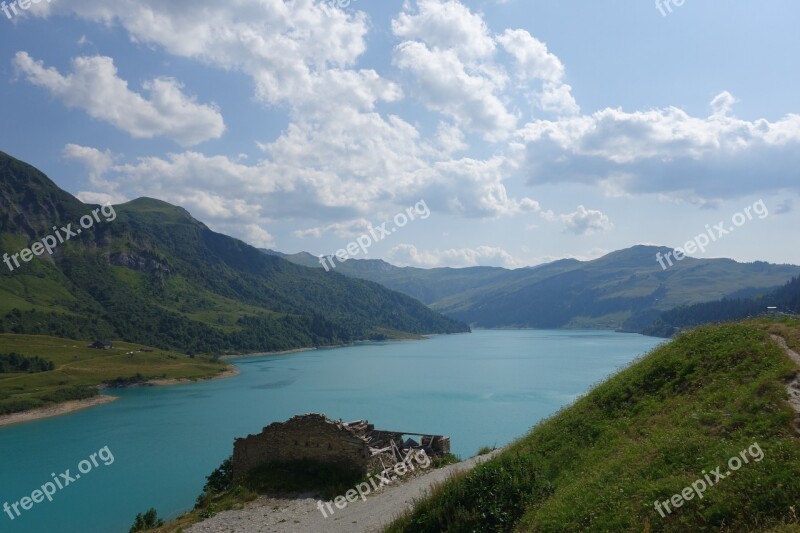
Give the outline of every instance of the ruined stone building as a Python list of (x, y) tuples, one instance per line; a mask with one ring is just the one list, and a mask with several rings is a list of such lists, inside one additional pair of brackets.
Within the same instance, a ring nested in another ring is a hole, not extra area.
[[(321, 414), (297, 415), (286, 422), (275, 422), (266, 427), (258, 434), (236, 439), (234, 444), (233, 463), (233, 480), (239, 480), (250, 470), (265, 463), (305, 459), (331, 463), (362, 472), (379, 471), (401, 460), (404, 453), (411, 449), (423, 449), (432, 457), (444, 455), (450, 452), (450, 437), (404, 432), (377, 430), (365, 420), (348, 423), (332, 420)], [(409, 439), (403, 440), (404, 435), (420, 437), (419, 441)]]

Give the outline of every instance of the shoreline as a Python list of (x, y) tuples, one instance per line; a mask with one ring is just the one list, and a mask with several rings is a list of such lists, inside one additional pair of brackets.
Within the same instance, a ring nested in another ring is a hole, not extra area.
[[(315, 350), (320, 349), (316, 347), (306, 347), (304, 348), (300, 348), (289, 350), (273, 352), (259, 352), (246, 354), (232, 355), (225, 355), (220, 357), (219, 360), (228, 361), (234, 359), (244, 359), (261, 357), (279, 355), (285, 355)], [(341, 347), (339, 346), (331, 346), (334, 347)]]
[(97, 388), (104, 390), (109, 390), (133, 388), (152, 387), (168, 386), (197, 383), (233, 377), (240, 374), (233, 364), (228, 366), (230, 367), (212, 377), (194, 379), (186, 378), (158, 378), (116, 387), (108, 387), (101, 385)]
[(102, 394), (94, 397), (81, 400), (71, 400), (50, 406), (32, 409), (4, 415), (0, 415), (0, 427), (1, 427), (69, 414), (85, 409), (113, 402), (120, 399), (116, 396)]
[[(0, 428), (20, 423), (24, 423), (73, 413), (77, 411), (107, 404), (119, 399), (119, 397), (108, 394), (101, 394), (97, 396), (81, 400), (72, 400), (44, 407), (36, 408), (3, 415), (0, 415)], [(188, 384), (227, 378), (239, 375), (238, 371), (232, 364), (231, 367), (212, 377), (193, 380), (186, 378), (178, 378), (156, 379), (121, 387), (109, 388), (102, 384), (97, 386), (98, 390), (111, 391), (117, 389), (141, 387), (169, 386), (183, 384)]]
[(228, 361), (234, 359), (243, 359), (300, 353), (317, 350), (331, 349), (355, 346), (381, 342), (398, 341), (411, 341), (424, 340), (441, 335), (454, 335), (467, 334), (467, 331), (462, 333), (444, 333), (422, 334), (417, 337), (401, 338), (390, 338), (379, 340), (359, 340), (343, 344), (298, 348), (289, 350), (269, 352), (258, 352), (245, 354), (231, 355), (220, 356), (219, 360)]

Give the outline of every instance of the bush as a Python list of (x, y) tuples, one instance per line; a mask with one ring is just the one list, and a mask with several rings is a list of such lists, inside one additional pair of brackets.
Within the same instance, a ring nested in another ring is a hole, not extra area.
[(216, 469), (207, 477), (207, 482), (204, 488), (204, 492), (215, 493), (220, 493), (228, 490), (232, 487), (233, 483), (232, 457), (229, 457)]
[(23, 355), (13, 352), (11, 353), (0, 353), (0, 374), (5, 373), (32, 373), (50, 371), (54, 370), (55, 366), (53, 362), (48, 360), (42, 359), (37, 356), (31, 357), (27, 357)]
[(448, 453), (448, 454), (440, 456), (436, 456), (432, 457), (431, 465), (435, 468), (440, 468), (451, 464), (460, 463), (460, 458), (452, 453)]
[(45, 404), (41, 401), (36, 399), (11, 399), (9, 400), (0, 401), (0, 415), (9, 414), (24, 411), (41, 407)]
[(140, 513), (136, 515), (134, 523), (128, 533), (133, 533), (154, 529), (163, 525), (164, 525), (164, 520), (158, 518), (156, 509), (151, 508), (143, 515)]
[(45, 402), (59, 403), (72, 400), (80, 400), (90, 398), (96, 396), (98, 393), (97, 389), (89, 386), (72, 386), (58, 389), (42, 397)]

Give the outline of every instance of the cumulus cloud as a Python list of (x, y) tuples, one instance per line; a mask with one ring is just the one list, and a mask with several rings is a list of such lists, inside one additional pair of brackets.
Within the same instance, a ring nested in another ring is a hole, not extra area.
[(94, 118), (107, 122), (137, 138), (149, 138), (161, 135), (168, 136), (183, 146), (190, 146), (206, 140), (220, 137), (225, 130), (223, 118), (215, 106), (196, 104), (194, 99), (184, 94), (182, 85), (173, 78), (157, 78), (144, 83), (143, 88), (150, 94), (148, 99), (129, 89), (127, 82), (119, 77), (112, 58), (104, 56), (78, 57), (72, 60), (73, 72), (65, 76), (53, 68), (46, 68), (41, 61), (35, 61), (28, 53), (20, 51), (16, 54), (13, 61), (15, 67), (30, 83), (46, 89), (68, 106), (82, 109)]
[[(412, 77), (416, 85), (415, 96), (429, 108), (444, 115), (466, 130), (483, 133), (485, 139), (493, 142), (505, 140), (509, 132), (516, 127), (520, 115), (509, 104), (515, 91), (533, 99), (537, 108), (544, 113), (559, 116), (576, 115), (580, 109), (572, 94), (572, 87), (565, 83), (565, 67), (557, 56), (548, 51), (547, 45), (522, 29), (510, 29), (492, 36), (481, 14), (474, 13), (461, 3), (453, 0), (420, 0), (405, 3), (403, 11), (392, 21), (394, 35), (404, 40), (394, 49), (394, 64)], [(509, 76), (497, 53), (498, 44), (511, 57), (518, 84), (508, 87)]]
[(564, 66), (557, 56), (549, 52), (546, 44), (533, 37), (528, 31), (520, 29), (509, 29), (498, 36), (497, 40), (516, 61), (519, 74), (526, 78), (542, 80), (553, 83), (559, 83), (563, 80), (565, 73)]
[[(455, 1), (425, 0), (415, 8), (409, 4), (393, 21), (393, 29), (407, 48), (394, 58), (420, 74), (419, 84), (432, 83), (429, 103), (446, 116), (433, 137), (425, 137), (417, 125), (400, 116), (378, 112), (378, 102), (396, 102), (404, 98), (404, 88), (369, 69), (358, 69), (355, 64), (366, 49), (367, 18), (362, 12), (331, 9), (322, 2), (299, 0), (290, 3), (240, 0), (235, 9), (206, 0), (199, 0), (191, 10), (154, 0), (133, 3), (126, 0), (77, 0), (53, 8), (106, 26), (122, 26), (135, 41), (227, 71), (238, 71), (252, 77), (256, 98), (266, 104), (287, 104), (290, 120), (278, 138), (259, 140), (265, 158), (245, 165), (244, 159), (190, 152), (141, 159), (112, 169), (115, 180), (125, 181), (126, 193), (158, 194), (169, 201), (188, 201), (201, 213), (211, 215), (258, 210), (285, 217), (314, 218), (324, 222), (351, 220), (426, 197), (440, 209), (475, 217), (494, 217), (528, 211), (536, 204), (532, 199), (510, 197), (503, 182), (511, 175), (503, 157), (453, 159), (453, 155), (471, 148), (465, 133), (475, 131), (496, 139), (509, 134), (515, 127), (518, 117), (506, 108), (502, 91), (507, 77), (503, 68), (493, 62), (497, 44), (482, 16)], [(441, 73), (424, 63), (438, 60)], [(65, 79), (57, 71), (41, 68)]]
[(121, 26), (138, 42), (161, 47), (170, 54), (193, 59), (225, 70), (242, 72), (253, 80), (257, 98), (271, 104), (308, 102), (316, 96), (315, 86), (328, 70), (349, 68), (366, 49), (364, 38), (367, 31), (367, 18), (362, 12), (333, 9), (324, 2), (312, 0), (296, 0), (292, 2), (273, 0), (238, 0), (234, 5), (210, 0), (195, 0), (188, 9), (185, 4), (158, 0), (76, 0), (52, 5), (57, 12), (69, 13), (108, 26)]
[(503, 47), (515, 60), (517, 75), (523, 80), (537, 80), (543, 82), (542, 87), (536, 94), (538, 107), (543, 111), (557, 115), (573, 115), (578, 113), (580, 109), (571, 92), (573, 88), (564, 82), (565, 74), (565, 67), (558, 57), (548, 51), (547, 45), (534, 37), (528, 31), (520, 29), (513, 30), (509, 29), (498, 36), (497, 40)]
[(513, 148), (520, 168), (532, 184), (566, 181), (599, 185), (616, 195), (633, 194), (660, 194), (680, 197), (702, 205), (712, 205), (718, 199), (766, 190), (796, 189), (797, 185), (792, 173), (800, 164), (800, 115), (791, 114), (775, 122), (762, 119), (751, 121), (739, 119), (730, 114), (734, 99), (729, 93), (723, 93), (712, 100), (710, 117), (695, 117), (676, 107), (632, 112), (608, 108), (587, 116), (579, 116), (555, 120), (539, 120), (528, 123), (517, 132), (519, 143)]
[(114, 157), (110, 150), (101, 151), (95, 148), (89, 147), (69, 143), (65, 146), (62, 152), (63, 156), (67, 159), (76, 161), (82, 163), (87, 169), (93, 182), (100, 178), (113, 167), (114, 161)]
[(114, 156), (110, 150), (101, 151), (95, 148), (72, 144), (67, 144), (62, 151), (64, 159), (75, 161), (83, 165), (89, 173), (89, 182), (95, 187), (102, 189), (102, 192), (94, 191), (79, 191), (76, 196), (83, 202), (101, 204), (110, 203), (114, 204), (127, 202), (126, 197), (118, 191), (118, 184), (103, 178), (114, 166)]
[(455, 51), (432, 49), (420, 42), (409, 41), (399, 44), (395, 50), (394, 62), (400, 69), (410, 72), (415, 78), (418, 85), (417, 96), (430, 108), (450, 117), (463, 127), (475, 131), (483, 132), (488, 139), (500, 139), (505, 137), (509, 131), (515, 127), (517, 120), (516, 116), (507, 110), (500, 98), (495, 94), (503, 85), (503, 80), (476, 73), (463, 62)]
[(598, 210), (586, 209), (583, 205), (579, 205), (575, 212), (568, 214), (560, 215), (559, 218), (565, 225), (565, 231), (573, 233), (577, 235), (589, 235), (611, 229), (613, 226), (608, 216)]
[(416, 246), (409, 244), (401, 244), (391, 249), (387, 255), (387, 260), (399, 266), (414, 266), (427, 268), (442, 267), (498, 266), (509, 268), (517, 268), (522, 265), (510, 254), (500, 247), (482, 246), (474, 248), (463, 248), (424, 250), (419, 250)]
[(438, 183), (432, 183), (427, 186), (425, 195), (437, 198), (446, 198), (446, 211), (469, 217), (494, 218), (522, 213), (538, 213), (542, 209), (536, 200), (526, 197), (518, 199), (510, 196), (503, 182), (511, 170), (508, 166), (508, 161), (503, 157), (497, 156), (486, 160), (463, 158), (458, 160), (442, 161), (436, 164), (435, 170), (439, 178)]
[(472, 12), (459, 1), (419, 0), (415, 5), (408, 1), (404, 6), (404, 10), (391, 22), (394, 35), (404, 40), (395, 47), (393, 63), (416, 81), (416, 96), (428, 107), (454, 120), (462, 128), (483, 133), (488, 140), (501, 140), (516, 126), (517, 116), (507, 108), (501, 97), (508, 78), (503, 69), (493, 61), (496, 45), (482, 17)]
[(275, 241), (272, 235), (265, 229), (255, 224), (248, 224), (245, 228), (245, 240), (253, 246), (261, 248), (271, 248), (275, 246)]
[[(325, 235), (358, 220), (374, 219), (377, 212), (391, 212), (423, 197), (436, 212), (480, 218), (533, 214), (546, 221), (563, 223), (569, 231), (580, 234), (611, 228), (607, 214), (585, 208), (558, 216), (538, 205), (533, 192), (520, 192), (513, 180), (533, 185), (573, 182), (597, 186), (607, 194), (623, 197), (650, 194), (712, 208), (723, 198), (757, 191), (798, 190), (793, 176), (800, 163), (800, 115), (789, 115), (776, 121), (736, 119), (734, 95), (723, 91), (711, 102), (708, 117), (695, 116), (675, 107), (641, 110), (605, 109), (582, 115), (566, 78), (566, 67), (551, 48), (524, 29), (490, 28), (482, 14), (455, 0), (407, 0), (393, 20), (392, 65), (380, 72), (359, 65), (367, 46), (368, 18), (356, 9), (334, 10), (318, 0), (237, 0), (235, 8), (208, 0), (196, 0), (192, 9), (162, 0), (76, 0), (51, 4), (51, 10), (125, 30), (134, 42), (226, 72), (238, 72), (251, 79), (255, 100), (263, 106), (282, 106), (289, 118), (275, 137), (258, 139), (262, 159), (187, 151), (110, 164), (103, 150), (67, 156), (84, 162), (92, 179), (117, 182), (125, 195), (145, 194), (184, 204), (221, 227), (227, 223), (242, 237), (252, 230), (234, 224), (235, 217), (245, 217), (263, 227), (276, 217), (303, 220), (304, 236)], [(86, 64), (66, 75), (18, 53), (20, 72), (67, 102), (74, 98), (76, 107), (91, 108), (101, 118), (143, 135), (166, 135), (188, 144), (198, 141), (184, 125), (196, 120), (193, 105), (206, 114), (198, 138), (221, 134), (222, 118), (213, 128), (215, 108), (195, 103), (176, 80), (156, 78), (138, 93), (129, 89), (108, 57), (78, 58)], [(74, 87), (99, 77), (106, 92), (120, 90), (134, 108), (171, 108), (169, 128), (142, 111), (133, 118), (112, 116), (114, 102), (81, 100)], [(407, 98), (416, 98), (432, 112), (430, 120), (408, 112)], [(98, 185), (96, 194), (113, 194)]]
[(357, 237), (366, 234), (372, 228), (372, 224), (367, 219), (359, 219), (355, 220), (330, 224), (325, 226), (310, 228), (303, 230), (298, 230), (293, 233), (296, 237), (303, 238), (313, 237), (320, 238), (329, 233), (333, 233), (338, 237), (344, 238)]
[(392, 22), (392, 29), (395, 35), (410, 40), (422, 41), (436, 49), (442, 50), (451, 49), (464, 58), (484, 58), (494, 54), (495, 44), (482, 17), (473, 13), (464, 5), (458, 1), (418, 0), (416, 13), (409, 2), (404, 10)]

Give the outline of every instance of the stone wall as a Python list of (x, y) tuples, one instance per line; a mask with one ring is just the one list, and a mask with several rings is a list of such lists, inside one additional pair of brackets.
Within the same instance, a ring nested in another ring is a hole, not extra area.
[(249, 470), (267, 462), (309, 459), (333, 463), (360, 471), (367, 472), (373, 463), (369, 448), (365, 440), (342, 423), (335, 422), (320, 414), (310, 414), (293, 417), (286, 422), (277, 422), (265, 427), (260, 434), (236, 439), (234, 444), (233, 463), (233, 480), (239, 480)]

